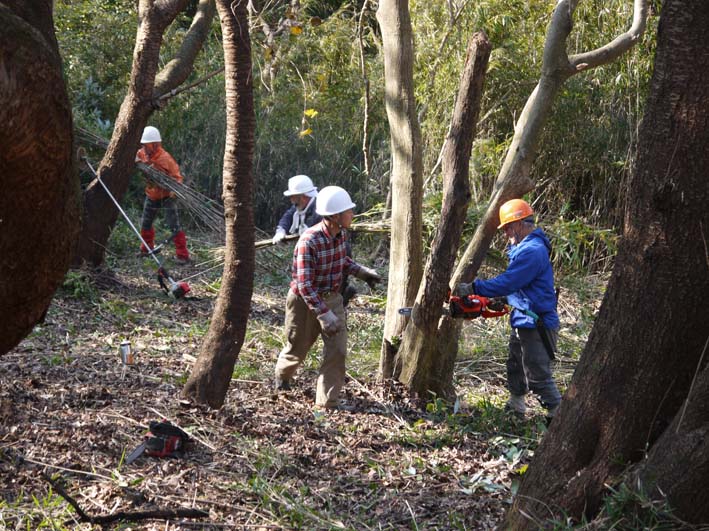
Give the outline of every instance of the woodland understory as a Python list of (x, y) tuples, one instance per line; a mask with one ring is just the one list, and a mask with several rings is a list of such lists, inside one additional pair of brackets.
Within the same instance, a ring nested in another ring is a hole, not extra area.
[[(378, 383), (375, 376), (384, 309), (383, 294), (358, 283), (359, 294), (349, 306), (349, 340), (348, 377), (343, 396), (355, 411), (321, 412), (313, 407), (320, 344), (316, 344), (290, 393), (273, 394), (272, 368), (283, 341), (282, 328), (290, 245), (259, 252), (257, 278), (247, 334), (224, 407), (215, 411), (181, 402), (179, 395), (208, 326), (220, 272), (218, 268), (191, 280), (192, 296), (175, 302), (160, 292), (151, 263), (137, 258), (126, 226), (121, 224), (112, 239), (107, 267), (101, 271), (72, 270), (51, 304), (43, 324), (0, 361), (0, 527), (10, 529), (96, 529), (100, 526), (81, 522), (79, 515), (49, 482), (56, 482), (88, 515), (95, 517), (121, 512), (196, 508), (208, 512), (205, 517), (127, 521), (110, 524), (116, 529), (495, 529), (546, 427), (542, 409), (530, 396), (528, 416), (522, 420), (503, 411), (507, 322), (502, 319), (477, 320), (466, 323), (455, 375), (459, 399), (454, 405), (434, 399), (426, 405), (410, 399), (401, 386), (391, 382)], [(555, 369), (560, 386), (565, 387), (589, 331), (605, 285), (604, 277), (562, 278), (560, 353)], [(186, 430), (192, 437), (183, 459), (159, 459), (143, 456), (128, 466), (122, 460), (142, 440), (150, 420), (168, 419)], [(214, 263), (208, 240), (193, 237), (194, 264), (172, 268), (180, 279), (204, 271)], [(136, 364), (123, 367), (118, 349), (122, 339), (131, 340)]]

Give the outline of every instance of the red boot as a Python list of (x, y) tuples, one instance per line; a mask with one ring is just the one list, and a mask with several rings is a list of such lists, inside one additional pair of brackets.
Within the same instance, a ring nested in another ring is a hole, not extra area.
[(174, 240), (176, 255), (177, 260), (181, 262), (190, 262), (190, 255), (186, 245), (187, 245), (186, 236), (184, 231), (180, 231), (175, 235)]
[[(154, 247), (154, 242), (155, 232), (154, 227), (150, 229), (141, 229), (140, 233), (143, 240), (148, 246), (151, 251)], [(141, 241), (140, 253), (144, 255), (148, 255), (148, 250)]]

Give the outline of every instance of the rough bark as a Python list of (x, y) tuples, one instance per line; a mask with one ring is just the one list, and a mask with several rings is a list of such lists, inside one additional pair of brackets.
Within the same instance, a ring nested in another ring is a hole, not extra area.
[(382, 33), (385, 79), (385, 104), (390, 128), (391, 150), (391, 182), (392, 200), (389, 278), (380, 370), (382, 376), (391, 378), (393, 369), (393, 357), (399, 337), (407, 323), (398, 313), (398, 308), (413, 305), (422, 275), (422, 218), (421, 214), (422, 194), (422, 155), (421, 134), (416, 112), (413, 78), (413, 42), (408, 0), (380, 0), (377, 16)]
[[(705, 311), (709, 293), (709, 255), (707, 243), (709, 188), (706, 177), (709, 172), (709, 72), (705, 67), (709, 58), (709, 13), (702, 4), (683, 0), (668, 0), (662, 10), (654, 75), (640, 132), (636, 171), (632, 177), (622, 240), (603, 304), (559, 412), (525, 476), (506, 523), (511, 529), (537, 528), (533, 520), (562, 512), (571, 516), (592, 518), (598, 510), (606, 484), (623, 471), (626, 465), (641, 461), (647, 449), (652, 449), (643, 478), (652, 489), (654, 477), (675, 465), (674, 477), (686, 477), (692, 484), (677, 486), (676, 494), (681, 497), (692, 488), (706, 492), (702, 470), (706, 470), (706, 453), (696, 463), (692, 459), (707, 441), (697, 439), (707, 432), (706, 374), (699, 377), (695, 395), (688, 394), (696, 371), (705, 371), (709, 312)], [(683, 516), (709, 521), (709, 506), (705, 502)], [(706, 499), (706, 494), (696, 493), (686, 501)], [(687, 400), (689, 404), (686, 413), (681, 410)]]
[(209, 330), (192, 371), (182, 395), (218, 409), (224, 402), (235, 363), (244, 339), (251, 301), (255, 265), (253, 195), (253, 170), (255, 118), (253, 98), (251, 50), (247, 12), (247, 0), (217, 0), (217, 7), (222, 27), (225, 65), (227, 117), (226, 146), (224, 160), (223, 192), (226, 226), (226, 255), (221, 289), (216, 303)]
[(656, 500), (667, 500), (669, 504), (683, 520), (696, 524), (709, 522), (709, 489), (705, 488), (706, 479), (709, 473), (709, 371), (705, 365), (673, 422), (653, 446), (645, 461), (629, 482), (631, 487)]
[[(184, 8), (188, 0), (141, 0), (138, 5), (139, 22), (130, 81), (127, 94), (121, 106), (107, 151), (98, 168), (98, 174), (117, 200), (121, 200), (127, 189), (142, 131), (151, 115), (158, 107), (156, 83), (162, 37), (167, 27)], [(79, 265), (84, 261), (96, 266), (103, 263), (106, 244), (119, 213), (99, 183), (95, 179), (84, 191), (83, 227), (72, 265)], [(159, 89), (166, 92), (178, 86), (189, 74), (192, 68), (192, 62), (206, 35), (205, 31), (209, 26), (207, 15), (212, 12), (208, 2), (204, 0), (200, 4), (197, 16), (181, 50), (180, 65), (170, 62), (166, 73), (161, 75)], [(185, 50), (190, 44), (194, 50), (189, 53)]]
[(443, 157), (443, 198), (441, 218), (425, 268), (424, 278), (419, 291), (410, 321), (404, 332), (402, 342), (397, 355), (397, 362), (402, 367), (399, 379), (420, 396), (428, 397), (432, 393), (449, 398), (455, 395), (450, 378), (440, 376), (452, 373), (452, 368), (442, 366), (436, 327), (441, 318), (441, 310), (449, 288), (448, 282), (454, 265), (470, 198), (469, 163), (481, 104), (484, 82), (491, 46), (484, 33), (476, 33), (471, 37), (464, 69)]
[(62, 76), (60, 59), (52, 21), (52, 1), (0, 3), (0, 159), (0, 172), (3, 190), (0, 196), (0, 356), (18, 344), (42, 317), (67, 270), (79, 227), (79, 184), (72, 157), (72, 125), (71, 110)]

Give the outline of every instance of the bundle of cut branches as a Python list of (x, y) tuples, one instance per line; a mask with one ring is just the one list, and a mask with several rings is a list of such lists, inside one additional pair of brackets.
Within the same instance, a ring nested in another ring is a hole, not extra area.
[[(136, 166), (147, 178), (158, 186), (174, 193), (179, 204), (189, 212), (197, 223), (201, 225), (224, 238), (225, 232), (223, 207), (217, 202), (182, 183), (178, 182), (169, 175), (139, 161)], [(77, 128), (76, 133), (79, 143), (88, 144), (94, 147), (105, 150), (109, 144), (107, 140), (83, 128)]]
[(147, 179), (161, 188), (167, 189), (174, 193), (176, 198), (180, 204), (184, 206), (189, 212), (195, 216), (195, 220), (204, 225), (213, 232), (217, 233), (224, 237), (225, 232), (223, 207), (220, 204), (186, 185), (177, 181), (169, 175), (141, 162), (136, 163), (139, 170), (146, 175)]

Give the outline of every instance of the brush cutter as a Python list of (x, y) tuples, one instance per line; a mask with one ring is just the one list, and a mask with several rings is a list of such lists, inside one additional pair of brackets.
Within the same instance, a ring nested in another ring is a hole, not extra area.
[[(189, 286), (185, 281), (177, 282), (172, 279), (160, 260), (156, 255), (154, 249), (148, 253), (156, 262), (158, 266), (157, 275), (160, 286), (169, 296), (175, 299), (179, 299), (185, 296), (190, 290)], [(80, 151), (79, 156), (85, 163), (129, 225), (138, 237), (146, 249), (149, 249), (149, 245), (145, 241), (138, 230), (108, 188), (103, 182), (89, 161), (84, 152)]]

